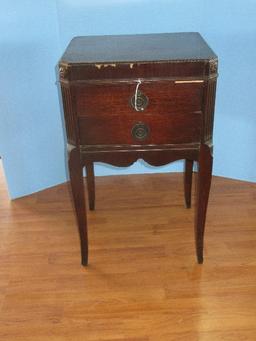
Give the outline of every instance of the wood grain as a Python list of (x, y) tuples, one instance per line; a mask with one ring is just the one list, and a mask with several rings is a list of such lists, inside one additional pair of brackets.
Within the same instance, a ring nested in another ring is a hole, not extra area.
[[(71, 41), (59, 62), (59, 78), (62, 89), (64, 114), (67, 134), (68, 148), (74, 148), (80, 155), (75, 158), (82, 160), (84, 166), (96, 161), (110, 163), (117, 166), (129, 165), (140, 158), (152, 165), (162, 165), (180, 159), (199, 161), (199, 192), (196, 211), (195, 232), (198, 262), (203, 263), (203, 247), (204, 225), (206, 220), (207, 202), (210, 187), (211, 169), (208, 154), (199, 158), (199, 152), (205, 150), (212, 151), (212, 135), (218, 60), (216, 55), (198, 33), (173, 33), (167, 34), (75, 37)], [(82, 249), (82, 263), (87, 264), (87, 254), (87, 238), (83, 237), (87, 224), (84, 208), (85, 204), (84, 195), (75, 193), (82, 190), (81, 170), (72, 169), (79, 162), (69, 162), (71, 183), (81, 240), (81, 245), (86, 244)], [(89, 169), (87, 180), (89, 192), (89, 208), (93, 211), (95, 198), (93, 172)], [(185, 193), (187, 206), (190, 206), (189, 197), (191, 178), (185, 178)], [(74, 176), (80, 173), (80, 180)]]
[(184, 165), (184, 195), (186, 209), (191, 207), (191, 200), (192, 182), (193, 164), (193, 160), (186, 159)]
[[(135, 93), (137, 83), (134, 79), (129, 82), (111, 81), (104, 83), (89, 84), (77, 83), (75, 87), (76, 91), (76, 110), (77, 116), (85, 116), (90, 115), (97, 116), (102, 115), (106, 116), (113, 115), (129, 115), (136, 119), (137, 113), (131, 105), (131, 98)], [(199, 83), (177, 84), (173, 81), (159, 80), (158, 81), (145, 79), (140, 85), (139, 89), (144, 95), (148, 97), (148, 105), (143, 112), (144, 115), (159, 115), (186, 114), (188, 115), (194, 112), (202, 111), (202, 95), (204, 87), (204, 83)]]
[[(160, 115), (146, 115), (139, 113), (134, 117), (128, 115), (118, 116), (87, 116), (78, 119), (79, 133), (79, 138), (82, 145), (107, 145), (138, 144), (145, 145), (156, 144), (195, 143), (200, 141), (202, 115), (199, 111), (198, 113), (184, 114), (175, 114), (166, 116)], [(149, 129), (149, 133), (146, 139), (142, 141), (138, 140), (133, 137), (131, 132), (134, 126), (139, 123), (144, 123)]]
[[(217, 57), (198, 32), (185, 33), (149, 34), (144, 35), (94, 36), (87, 36), (73, 38), (64, 53), (59, 63), (61, 70), (61, 78), (73, 81), (82, 81), (92, 79), (103, 79), (134, 78), (153, 77), (173, 77), (177, 76), (188, 77), (197, 77), (206, 76), (216, 72), (216, 68), (209, 66), (206, 68), (207, 61), (215, 61)], [(161, 60), (160, 64), (155, 62)], [(151, 64), (150, 68), (147, 66)]]
[[(205, 246), (206, 263), (202, 266), (195, 264), (193, 226), (194, 210), (184, 210), (182, 174), (155, 174), (106, 177), (96, 177), (96, 183), (98, 188), (97, 211), (88, 211), (91, 262), (87, 268), (80, 267), (80, 250), (76, 224), (67, 184), (62, 185), (10, 202), (7, 195), (3, 177), (0, 177), (0, 245), (1, 256), (0, 279), (0, 340), (15, 341), (69, 341), (73, 340), (100, 341), (159, 341), (182, 340), (186, 341), (255, 340), (256, 326), (256, 185), (217, 177), (213, 177), (208, 209)], [(192, 207), (196, 197), (192, 194)]]
[[(76, 148), (70, 147), (68, 151), (68, 162), (70, 178), (71, 189), (75, 211), (76, 211), (76, 215), (80, 238), (81, 252), (81, 261), (83, 265), (88, 265), (88, 236), (87, 229), (86, 206), (84, 188), (83, 169), (82, 162), (81, 162), (79, 150)], [(90, 190), (87, 192), (91, 192)]]

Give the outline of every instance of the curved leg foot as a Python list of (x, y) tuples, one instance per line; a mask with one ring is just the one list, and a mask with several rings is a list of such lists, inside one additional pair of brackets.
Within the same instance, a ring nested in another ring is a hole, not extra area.
[(186, 208), (190, 208), (191, 206), (191, 193), (192, 183), (193, 165), (193, 160), (191, 160), (185, 159), (184, 179), (184, 190), (185, 204)]
[(89, 208), (90, 210), (94, 210), (95, 208), (95, 184), (94, 167), (93, 162), (89, 163), (88, 163), (84, 166), (86, 166), (86, 174), (87, 184), (89, 203)]
[(201, 264), (203, 263), (203, 254), (204, 236), (206, 216), (208, 201), (211, 182), (212, 174), (212, 163), (213, 159), (212, 157), (211, 148), (207, 145), (201, 145), (200, 149), (199, 160), (199, 167), (197, 185), (197, 204), (195, 218), (195, 232), (196, 250), (198, 263)]
[(83, 175), (83, 168), (80, 159), (80, 154), (79, 150), (75, 147), (70, 147), (68, 151), (68, 161), (70, 177), (70, 181), (72, 192), (73, 199), (75, 208), (77, 221), (79, 230), (81, 249), (81, 262), (85, 267), (88, 263), (88, 245), (87, 226), (86, 211), (84, 190)]

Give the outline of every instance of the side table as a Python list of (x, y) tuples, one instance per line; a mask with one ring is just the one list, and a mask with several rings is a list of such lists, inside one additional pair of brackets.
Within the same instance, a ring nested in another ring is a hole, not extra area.
[(76, 37), (71, 41), (59, 62), (59, 73), (62, 95), (68, 146), (68, 160), (72, 190), (80, 236), (82, 264), (88, 265), (88, 243), (85, 198), (83, 180), (83, 168), (86, 167), (90, 210), (94, 210), (95, 204), (94, 162), (103, 162), (118, 166), (127, 166), (142, 158), (151, 165), (159, 166), (181, 159), (185, 159), (184, 187), (186, 208), (191, 206), (191, 191), (193, 162), (198, 161), (198, 169), (195, 224), (195, 234), (196, 252), (198, 263), (203, 263), (203, 244), (206, 214), (212, 171), (212, 137), (218, 60), (216, 55), (198, 33), (166, 33), (160, 34), (107, 36), (88, 36)]

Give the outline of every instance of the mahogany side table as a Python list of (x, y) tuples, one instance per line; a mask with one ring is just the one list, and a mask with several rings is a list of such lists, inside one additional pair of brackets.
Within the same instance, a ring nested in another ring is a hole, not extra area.
[(88, 265), (88, 245), (86, 211), (83, 177), (83, 168), (86, 167), (90, 211), (95, 208), (94, 162), (103, 162), (118, 166), (127, 166), (142, 158), (151, 165), (159, 166), (181, 159), (185, 159), (184, 187), (186, 208), (191, 206), (191, 190), (193, 162), (198, 161), (198, 167), (195, 224), (195, 236), (196, 252), (198, 263), (203, 263), (203, 244), (205, 224), (212, 169), (212, 141), (214, 109), (218, 60), (216, 55), (198, 33), (167, 33), (161, 34), (107, 36), (86, 36), (76, 37), (71, 41), (59, 62), (59, 73), (62, 95), (68, 146), (67, 144), (70, 179), (80, 236), (82, 264)]

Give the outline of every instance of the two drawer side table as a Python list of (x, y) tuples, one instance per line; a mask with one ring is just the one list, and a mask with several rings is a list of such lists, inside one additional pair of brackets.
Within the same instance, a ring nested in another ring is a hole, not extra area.
[(185, 159), (184, 183), (185, 203), (188, 209), (191, 205), (191, 191), (193, 162), (198, 161), (198, 167), (195, 222), (195, 236), (196, 252), (198, 263), (203, 263), (203, 243), (206, 215), (212, 170), (212, 141), (214, 109), (218, 62), (217, 57), (199, 33), (166, 33), (160, 34), (101, 36), (86, 36), (76, 37), (71, 41), (59, 62), (59, 75), (62, 94), (67, 139), (68, 160), (71, 186), (79, 230), (81, 245), (82, 265), (88, 265), (88, 245), (86, 211), (83, 177), (83, 168), (86, 166), (89, 203), (90, 211), (95, 208), (94, 162), (103, 162), (118, 166), (127, 166), (142, 158), (151, 165), (160, 166), (181, 159)]

